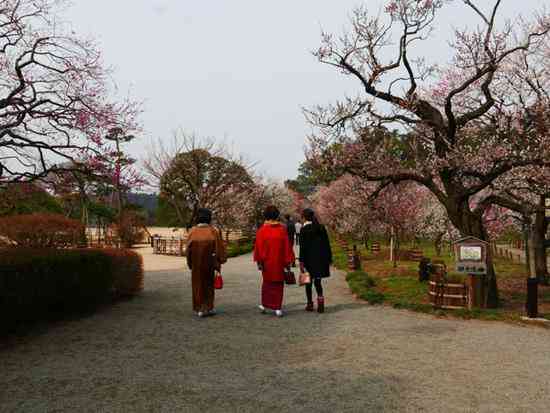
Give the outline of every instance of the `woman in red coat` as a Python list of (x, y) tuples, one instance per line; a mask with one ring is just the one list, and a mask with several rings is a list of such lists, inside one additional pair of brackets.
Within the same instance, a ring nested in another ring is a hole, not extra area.
[(254, 260), (258, 265), (259, 270), (262, 271), (263, 280), (262, 285), (262, 303), (259, 307), (263, 313), (268, 309), (274, 310), (276, 315), (279, 317), (283, 316), (282, 306), (284, 287), (284, 272), (289, 271), (291, 265), (295, 259), (294, 253), (289, 240), (287, 230), (278, 220), (280, 214), (278, 210), (275, 206), (268, 206), (264, 213), (265, 223), (257, 230), (254, 252)]

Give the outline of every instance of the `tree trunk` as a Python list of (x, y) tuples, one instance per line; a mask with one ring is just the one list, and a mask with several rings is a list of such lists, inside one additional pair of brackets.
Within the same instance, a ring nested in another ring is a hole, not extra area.
[(532, 254), (532, 243), (530, 223), (529, 217), (524, 215), (522, 218), (523, 236), (523, 240), (525, 247), (525, 251), (526, 265), (528, 274), (531, 274), (533, 266), (531, 261), (534, 254)]
[(184, 213), (177, 202), (177, 201), (169, 199), (168, 198), (168, 203), (173, 207), (176, 213), (179, 223), (182, 227), (189, 228), (191, 227), (185, 218)]
[(498, 286), (493, 261), (493, 255), (490, 247), (486, 250), (488, 251), (487, 258), (488, 256), (487, 263), (486, 288), (485, 300), (485, 304), (487, 308), (498, 308), (499, 304), (499, 297)]
[(365, 232), (363, 236), (363, 242), (366, 249), (368, 250), (368, 246), (369, 236), (367, 232)]
[(398, 251), (398, 238), (397, 233), (392, 226), (391, 231), (391, 238), (390, 242), (391, 256), (391, 261), (393, 261), (393, 268), (397, 268), (398, 263), (398, 259), (397, 255)]
[(122, 205), (121, 182), (121, 156), (120, 141), (118, 137), (116, 139), (117, 158), (116, 161), (116, 182), (115, 186), (116, 194), (116, 203), (118, 222), (120, 226), (122, 217), (122, 211), (123, 205)]
[(194, 203), (191, 215), (187, 225), (190, 228), (197, 224), (198, 214), (199, 209), (199, 205)]
[(444, 234), (438, 234), (435, 239), (434, 245), (436, 253), (436, 256), (440, 257), (442, 253), (443, 242), (443, 238)]
[(390, 237), (390, 242), (389, 240), (390, 248), (390, 262), (392, 262), (393, 263), (395, 259), (395, 252), (394, 247), (395, 249), (394, 242), (393, 232), (392, 230)]
[[(457, 229), (461, 232), (462, 236), (471, 236), (490, 243), (488, 235), (484, 227), (482, 216), (472, 213), (467, 201), (460, 204), (451, 204), (451, 208), (447, 207), (448, 214), (450, 219)], [(497, 281), (493, 261), (493, 255), (489, 244), (487, 250), (487, 273), (485, 277), (485, 289), (486, 293), (484, 299), (484, 303), (487, 308), (497, 308), (499, 305), (499, 297)]]
[(81, 221), (82, 227), (80, 235), (79, 244), (80, 248), (81, 247), (87, 246), (87, 233), (86, 233), (89, 222), (88, 221), (88, 214), (87, 203), (83, 199), (82, 206), (82, 210)]
[(97, 222), (98, 227), (97, 236), (97, 244), (100, 245), (101, 245), (102, 240), (102, 236), (104, 235), (104, 225), (103, 219), (99, 218), (98, 218), (98, 224)]
[(540, 282), (546, 284), (548, 283), (548, 277), (547, 262), (546, 249), (544, 244), (548, 225), (545, 219), (544, 204), (544, 197), (542, 197), (539, 206), (540, 208), (535, 214), (534, 226), (532, 232), (532, 236), (534, 260), (534, 273)]

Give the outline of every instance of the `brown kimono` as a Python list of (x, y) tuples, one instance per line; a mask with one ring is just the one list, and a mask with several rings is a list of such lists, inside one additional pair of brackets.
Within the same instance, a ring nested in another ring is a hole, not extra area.
[(188, 265), (192, 272), (193, 310), (197, 312), (201, 311), (206, 312), (212, 310), (214, 306), (214, 279), (215, 271), (221, 269), (221, 265), (227, 261), (225, 248), (219, 231), (209, 225), (200, 224), (191, 230), (188, 238), (186, 254)]

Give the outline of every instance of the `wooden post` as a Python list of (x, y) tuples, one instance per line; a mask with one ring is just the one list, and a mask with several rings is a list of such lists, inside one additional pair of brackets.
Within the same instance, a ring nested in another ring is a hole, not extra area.
[(390, 262), (394, 262), (394, 254), (395, 256), (394, 247), (394, 239), (393, 226), (391, 229), (390, 246)]
[(469, 274), (468, 277), (468, 309), (471, 310), (475, 308), (481, 308), (483, 301), (482, 281), (480, 276)]
[(353, 245), (353, 249), (352, 250), (348, 252), (348, 270), (351, 271), (356, 271), (361, 269), (361, 260), (360, 253), (358, 250), (356, 245)]
[(435, 264), (432, 266), (433, 272), (433, 279), (436, 284), (435, 288), (434, 307), (439, 308), (443, 307), (444, 298), (446, 273), (444, 265)]

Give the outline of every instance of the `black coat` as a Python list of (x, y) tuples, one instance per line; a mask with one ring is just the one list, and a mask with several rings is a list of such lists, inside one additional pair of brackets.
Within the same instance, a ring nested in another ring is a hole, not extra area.
[(328, 235), (324, 226), (320, 224), (310, 224), (302, 227), (300, 234), (300, 262), (303, 263), (306, 270), (314, 278), (325, 278), (330, 276), (330, 266), (332, 263), (332, 253)]
[(295, 227), (295, 223), (291, 220), (290, 220), (286, 222), (286, 226), (289, 239), (290, 240), (292, 244), (294, 244), (295, 232), (296, 232)]

